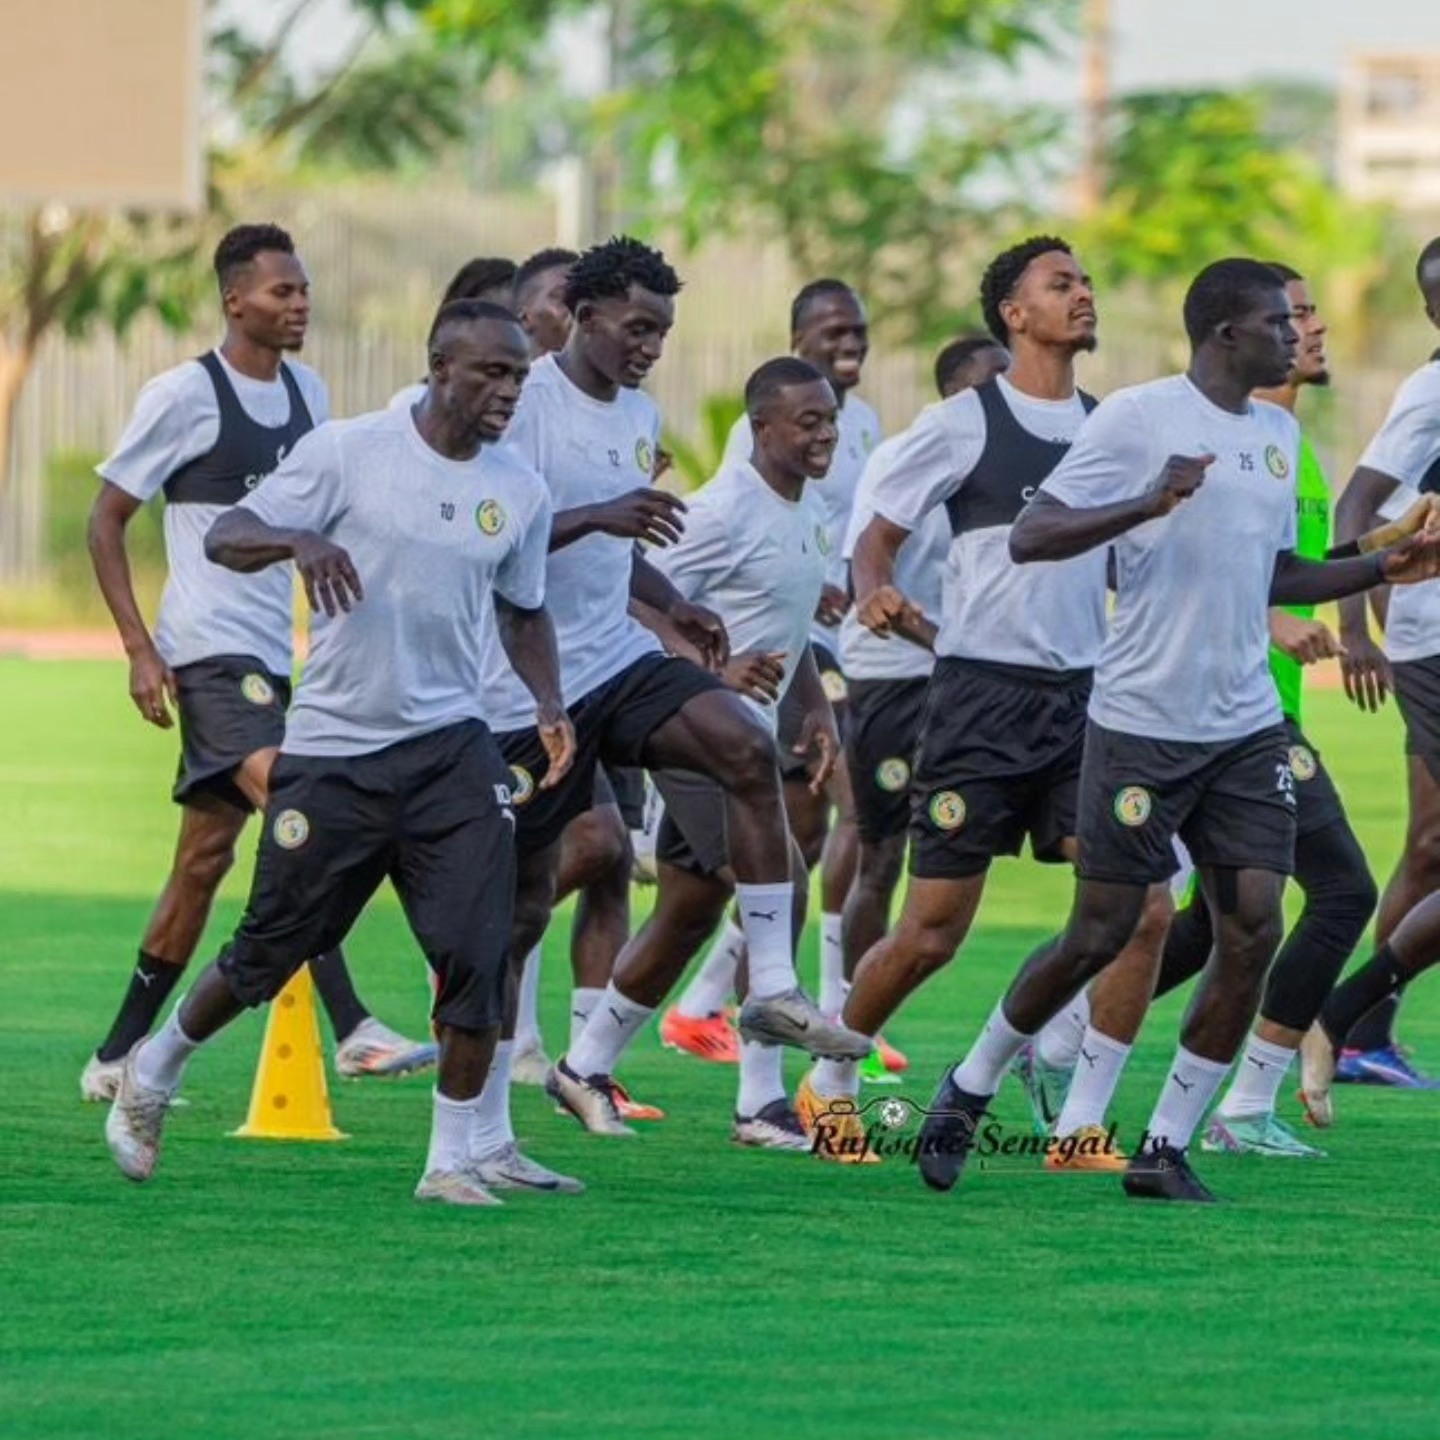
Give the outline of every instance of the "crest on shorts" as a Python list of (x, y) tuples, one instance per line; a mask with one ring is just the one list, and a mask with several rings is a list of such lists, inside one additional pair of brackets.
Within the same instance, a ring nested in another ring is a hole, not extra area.
[(1116, 794), (1113, 804), (1113, 811), (1116, 819), (1122, 824), (1131, 828), (1142, 826), (1149, 818), (1152, 808), (1152, 797), (1144, 787), (1131, 785), (1121, 788)]
[(510, 802), (517, 806), (525, 804), (532, 796), (535, 790), (535, 782), (531, 773), (524, 766), (511, 765), (512, 784), (510, 790)]
[(648, 478), (652, 475), (655, 458), (653, 448), (646, 438), (642, 437), (636, 440), (635, 451), (635, 458), (637, 466), (641, 473)]
[(903, 790), (909, 782), (910, 774), (910, 765), (903, 757), (890, 757), (881, 761), (875, 771), (875, 780), (880, 789), (888, 793), (897, 793)]
[(1314, 752), (1304, 745), (1298, 744), (1290, 747), (1288, 757), (1290, 770), (1295, 780), (1303, 782), (1313, 779), (1318, 771), (1318, 763)]
[(1290, 471), (1290, 465), (1284, 453), (1278, 446), (1272, 444), (1267, 446), (1264, 455), (1265, 462), (1271, 474), (1278, 479), (1288, 478)]
[(932, 796), (928, 809), (929, 816), (932, 822), (938, 829), (948, 832), (958, 830), (964, 823), (967, 814), (964, 800), (956, 791), (940, 791)]
[(300, 810), (288, 809), (283, 811), (276, 817), (272, 829), (273, 836), (277, 845), (286, 850), (294, 850), (303, 845), (309, 837), (310, 829), (308, 818)]
[(244, 676), (240, 684), (241, 693), (246, 700), (256, 705), (264, 706), (273, 704), (276, 698), (274, 688), (265, 677), (257, 673), (251, 673)]
[(493, 499), (487, 499), (480, 503), (475, 513), (476, 524), (484, 535), (492, 537), (501, 533), (506, 523), (506, 513), (501, 505)]
[(828, 668), (821, 671), (822, 688), (827, 699), (833, 704), (844, 701), (848, 694), (846, 681), (842, 673), (835, 669)]

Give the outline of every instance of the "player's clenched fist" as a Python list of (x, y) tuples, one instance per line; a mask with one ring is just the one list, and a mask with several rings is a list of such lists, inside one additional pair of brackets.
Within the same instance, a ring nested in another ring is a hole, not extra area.
[(923, 620), (923, 613), (903, 593), (893, 586), (882, 586), (863, 599), (857, 609), (857, 617), (865, 627), (880, 636), (887, 636), (907, 628), (917, 620)]
[(1195, 456), (1171, 455), (1147, 492), (1151, 502), (1152, 514), (1157, 517), (1167, 515), (1199, 489), (1203, 482), (1205, 471), (1216, 458), (1212, 453)]

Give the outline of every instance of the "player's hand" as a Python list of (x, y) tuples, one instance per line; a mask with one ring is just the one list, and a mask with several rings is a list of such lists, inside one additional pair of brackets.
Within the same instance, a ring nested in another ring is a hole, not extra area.
[(171, 707), (178, 709), (178, 693), (174, 674), (152, 646), (148, 650), (131, 659), (129, 686), (132, 700), (140, 714), (146, 721), (162, 729), (172, 728), (174, 724)]
[(672, 607), (667, 618), (682, 638), (699, 652), (706, 667), (717, 673), (722, 673), (730, 657), (730, 641), (724, 624), (719, 616), (707, 608), (682, 599)]
[(840, 743), (832, 711), (828, 707), (824, 710), (806, 712), (800, 734), (792, 750), (798, 756), (808, 757), (809, 791), (816, 795), (822, 793), (835, 770), (840, 750)]
[(1422, 496), (1398, 519), (1361, 536), (1358, 545), (1359, 552), (1364, 554), (1389, 548), (1404, 539), (1418, 533), (1433, 535), (1440, 533), (1440, 495), (1428, 494)]
[(1207, 453), (1196, 456), (1171, 455), (1146, 493), (1150, 512), (1156, 518), (1167, 515), (1186, 499), (1196, 493), (1203, 483), (1205, 471), (1216, 457)]
[(1388, 659), (1367, 633), (1343, 631), (1342, 636), (1341, 672), (1346, 696), (1362, 711), (1374, 713), (1383, 706), (1392, 683)]
[(887, 637), (908, 629), (912, 630), (925, 623), (924, 612), (894, 586), (881, 587), (862, 599), (856, 612), (862, 625), (878, 636)]
[(1384, 555), (1382, 565), (1385, 581), (1391, 584), (1411, 584), (1435, 578), (1440, 572), (1440, 534), (1427, 530), (1421, 530), (1386, 551)]
[(815, 619), (822, 625), (832, 628), (839, 625), (850, 606), (850, 598), (841, 588), (827, 583), (823, 585), (820, 598), (815, 611)]
[(364, 598), (360, 579), (347, 552), (341, 547), (312, 532), (301, 532), (292, 543), (292, 554), (312, 611), (322, 611), (331, 618), (340, 610), (348, 613), (354, 605)]
[(1273, 645), (1301, 665), (1308, 665), (1344, 654), (1344, 649), (1326, 625), (1318, 621), (1305, 619), (1280, 610), (1271, 610), (1269, 618), (1270, 639)]
[(673, 468), (674, 462), (672, 453), (661, 445), (656, 445), (654, 459), (651, 476), (652, 480), (657, 480)]
[(721, 673), (722, 678), (728, 686), (741, 694), (766, 705), (777, 703), (784, 676), (784, 652), (747, 651), (731, 656)]
[(536, 787), (542, 791), (552, 788), (564, 777), (574, 763), (576, 748), (576, 736), (571, 720), (563, 708), (557, 706), (543, 708), (537, 715), (538, 734), (547, 758), (547, 770)]
[(647, 487), (634, 490), (612, 501), (590, 507), (590, 518), (594, 528), (603, 533), (622, 538), (635, 539), (663, 548), (678, 541), (684, 528), (682, 517), (687, 508), (678, 497), (664, 490)]

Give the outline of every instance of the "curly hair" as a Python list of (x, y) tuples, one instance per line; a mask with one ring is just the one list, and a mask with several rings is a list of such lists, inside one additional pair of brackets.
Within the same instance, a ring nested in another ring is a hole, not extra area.
[(979, 294), (986, 327), (1000, 344), (1008, 346), (1011, 340), (1000, 311), (1002, 303), (1010, 299), (1029, 265), (1038, 257), (1048, 253), (1061, 252), (1067, 255), (1073, 254), (1072, 247), (1063, 239), (1050, 235), (1032, 236), (1002, 252), (991, 260), (982, 277)]
[(661, 296), (675, 296), (683, 284), (662, 253), (629, 236), (616, 236), (583, 252), (572, 264), (568, 273), (564, 296), (565, 305), (573, 314), (582, 302), (626, 296), (633, 284)]

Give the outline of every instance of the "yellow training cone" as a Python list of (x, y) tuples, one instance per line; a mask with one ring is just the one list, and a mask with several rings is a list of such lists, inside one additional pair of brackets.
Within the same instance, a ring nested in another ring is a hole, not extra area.
[(312, 980), (307, 966), (298, 971), (272, 1003), (267, 1021), (258, 1068), (245, 1124), (233, 1134), (239, 1137), (302, 1140), (339, 1140), (347, 1137), (334, 1124), (330, 1107)]

